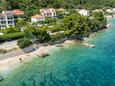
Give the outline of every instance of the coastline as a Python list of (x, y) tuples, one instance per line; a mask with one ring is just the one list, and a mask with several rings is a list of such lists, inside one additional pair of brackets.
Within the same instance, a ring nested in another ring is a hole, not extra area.
[(49, 46), (42, 46), (38, 49), (36, 51), (32, 52), (17, 56), (12, 58), (8, 58), (3, 60), (0, 60), (0, 69), (1, 75), (3, 73), (7, 73), (14, 69), (25, 62), (30, 60), (36, 57), (38, 57), (39, 54), (44, 53), (48, 53), (48, 51), (54, 48), (56, 48), (56, 46), (54, 45), (50, 46), (52, 45), (47, 45)]
[(0, 74), (2, 75), (6, 74), (5, 75), (7, 74), (14, 69), (23, 64), (25, 63), (23, 62), (31, 61), (32, 59), (37, 57), (38, 58), (39, 58), (41, 54), (41, 56), (44, 54), (49, 54), (49, 51), (56, 48), (61, 47), (63, 47), (66, 43), (67, 45), (72, 44), (81, 43), (81, 41), (73, 40), (67, 40), (62, 43), (52, 45), (42, 46), (40, 47), (35, 51), (29, 53), (25, 53), (25, 54), (13, 57), (5, 58), (7, 59), (0, 60)]
[(32, 59), (37, 57), (38, 58), (44, 54), (49, 54), (49, 51), (56, 48), (61, 47), (63, 47), (65, 45), (70, 45), (80, 43), (84, 46), (87, 47), (92, 48), (91, 45), (93, 45), (87, 42), (94, 37), (94, 35), (95, 37), (97, 32), (94, 33), (90, 34), (90, 36), (89, 37), (85, 37), (83, 40), (65, 40), (64, 42), (51, 45), (43, 46), (43, 45), (40, 47), (35, 51), (28, 53), (27, 53), (13, 57), (5, 58), (7, 59), (0, 60), (0, 74), (2, 75), (6, 74), (5, 75), (9, 73), (10, 73), (10, 71), (14, 70), (14, 69), (28, 61), (31, 61)]
[[(10, 57), (2, 60), (0, 60), (0, 73), (1, 75), (6, 74), (7, 74), (14, 69), (23, 64), (25, 63), (23, 62), (29, 61), (33, 60), (31, 59), (38, 57), (36, 58), (40, 57), (41, 54), (47, 53), (52, 49), (59, 47), (63, 47), (63, 45), (68, 44), (66, 45), (81, 43), (85, 46), (86, 46), (88, 45), (84, 43), (88, 43), (88, 42), (92, 37), (96, 36), (96, 34), (97, 32), (95, 32), (89, 35), (91, 36), (87, 37), (86, 37), (82, 40), (67, 40), (61, 43), (59, 43), (51, 45), (43, 46), (43, 45), (40, 47), (35, 51), (29, 53), (25, 53), (25, 54), (13, 57), (14, 58)], [(99, 32), (104, 30), (102, 30), (98, 31)]]

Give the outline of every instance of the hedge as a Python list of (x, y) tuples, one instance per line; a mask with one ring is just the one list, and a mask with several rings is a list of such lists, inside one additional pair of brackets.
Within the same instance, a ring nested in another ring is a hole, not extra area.
[(4, 40), (15, 39), (20, 38), (24, 36), (24, 32), (18, 32), (14, 33), (11, 33), (3, 35), (0, 35), (0, 40)]

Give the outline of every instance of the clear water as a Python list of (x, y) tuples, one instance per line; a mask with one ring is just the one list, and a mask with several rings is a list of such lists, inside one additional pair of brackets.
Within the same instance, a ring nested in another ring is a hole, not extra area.
[(17, 68), (7, 76), (7, 77), (4, 81), (0, 83), (0, 86), (115, 86), (115, 26), (115, 19), (113, 19), (107, 23), (111, 23), (113, 26), (113, 27), (97, 33), (97, 36), (93, 37), (94, 38), (90, 40), (91, 43), (96, 45), (96, 48), (88, 48), (83, 46), (83, 45), (79, 44), (64, 46), (66, 47), (56, 49), (56, 50), (51, 52), (51, 55), (45, 58), (36, 58), (31, 61), (32, 62), (27, 62), (18, 68)]

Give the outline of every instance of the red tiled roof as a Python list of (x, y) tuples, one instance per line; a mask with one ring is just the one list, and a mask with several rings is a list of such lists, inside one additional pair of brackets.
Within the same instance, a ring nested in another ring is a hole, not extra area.
[(0, 13), (0, 17), (4, 17), (6, 15), (4, 13)]
[(55, 9), (53, 8), (48, 8), (44, 9), (41, 9), (41, 12), (45, 12), (50, 13), (55, 11)]
[(16, 9), (11, 12), (15, 15), (19, 15), (24, 14), (24, 11), (17, 9)]

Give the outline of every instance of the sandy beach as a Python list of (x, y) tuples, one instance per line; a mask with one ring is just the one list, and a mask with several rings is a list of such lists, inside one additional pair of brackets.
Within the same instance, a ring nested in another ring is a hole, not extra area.
[(12, 59), (12, 57), (2, 60), (0, 60), (0, 73), (3, 73), (11, 71), (13, 69), (18, 66), (22, 64), (26, 61), (30, 60), (35, 57), (37, 57), (42, 54), (44, 53), (48, 53), (48, 51), (54, 48), (56, 48), (56, 46), (54, 45), (50, 45), (46, 46), (42, 46), (37, 50), (33, 52), (28, 53), (14, 57)]
[(35, 51), (21, 55), (15, 57), (11, 57), (1, 60), (0, 61), (0, 73), (6, 73), (7, 72), (8, 73), (9, 72), (20, 65), (27, 61), (29, 61), (34, 58), (37, 57), (44, 55), (42, 54), (47, 54), (50, 50), (61, 46), (61, 47), (66, 44), (74, 44), (78, 42), (79, 41), (71, 40), (66, 40), (64, 43), (52, 45), (45, 46), (41, 46), (40, 48)]
[[(29, 61), (34, 58), (37, 57), (39, 57), (43, 55), (44, 54), (49, 54), (49, 51), (52, 49), (59, 47), (64, 47), (62, 46), (67, 45), (81, 43), (84, 41), (76, 40), (66, 40), (66, 41), (60, 44), (57, 44), (44, 46), (38, 47), (40, 48), (35, 51), (21, 55), (15, 57), (11, 57), (1, 60), (0, 61), (0, 72), (1, 74), (4, 73), (2, 74), (7, 73), (14, 69), (20, 65), (27, 61)], [(93, 33), (90, 37), (85, 39), (85, 41), (89, 41), (87, 40), (89, 39), (93, 36), (95, 35)]]

